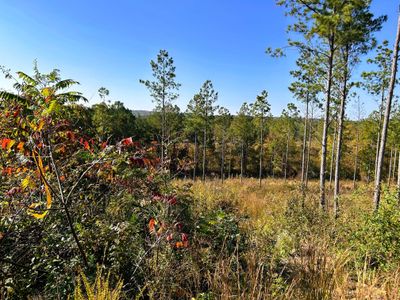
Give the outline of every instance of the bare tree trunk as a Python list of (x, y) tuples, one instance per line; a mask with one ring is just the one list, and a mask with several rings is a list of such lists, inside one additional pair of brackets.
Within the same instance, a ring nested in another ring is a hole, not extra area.
[(391, 109), (391, 105), (393, 97), (394, 90), (396, 83), (396, 76), (397, 70), (398, 56), (400, 37), (400, 16), (399, 14), (398, 21), (396, 39), (394, 47), (391, 77), (389, 88), (389, 92), (386, 104), (385, 116), (382, 130), (382, 134), (379, 153), (378, 162), (377, 174), (375, 183), (374, 200), (375, 212), (379, 209), (381, 190), (381, 183), (382, 171), (386, 141), (387, 133), (389, 122)]
[(203, 183), (205, 181), (206, 171), (206, 153), (207, 135), (207, 130), (205, 127), (203, 135), (203, 150), (202, 167), (202, 179)]
[(240, 177), (240, 181), (241, 183), (243, 179), (243, 175), (244, 159), (244, 143), (242, 140), (241, 149), (241, 162), (240, 169), (241, 167)]
[(361, 113), (360, 100), (358, 97), (357, 108), (357, 117), (356, 136), (356, 148), (354, 165), (353, 184), (353, 189), (357, 188), (356, 187), (356, 182), (358, 167), (358, 163), (359, 145), (359, 141), (360, 137), (359, 130), (359, 126), (361, 119)]
[(381, 98), (381, 104), (379, 109), (380, 111), (379, 117), (379, 121), (378, 123), (379, 127), (377, 139), (376, 144), (376, 148), (375, 167), (375, 179), (376, 179), (378, 164), (378, 160), (380, 144), (381, 134), (382, 127), (383, 111), (385, 100), (385, 89), (383, 84), (382, 83)]
[(334, 176), (333, 171), (333, 167), (335, 160), (335, 150), (336, 146), (337, 130), (337, 125), (336, 125), (334, 130), (334, 134), (332, 142), (331, 156), (330, 167), (329, 185), (330, 190), (332, 186), (332, 181)]
[(165, 138), (166, 120), (165, 99), (164, 88), (163, 90), (162, 105), (162, 114), (161, 119), (162, 117), (161, 132), (161, 165), (163, 169), (165, 166), (165, 150), (166, 152), (165, 145)]
[(302, 157), (301, 176), (301, 187), (304, 194), (305, 184), (305, 173), (306, 165), (305, 167), (306, 161), (306, 156), (307, 140), (307, 136), (308, 132), (307, 131), (308, 121), (309, 101), (309, 96), (307, 93), (306, 102), (306, 111), (304, 121), (303, 140), (302, 153)]
[(193, 181), (197, 180), (196, 179), (197, 160), (198, 160), (197, 156), (198, 152), (197, 137), (197, 132), (195, 132), (194, 143), (195, 141), (194, 148), (194, 160), (193, 177)]
[(263, 159), (262, 161), (263, 155), (263, 150), (264, 134), (263, 130), (264, 124), (264, 119), (262, 115), (261, 120), (260, 138), (260, 145), (259, 162), (259, 185), (261, 188), (262, 182), (262, 175)]
[(305, 181), (305, 186), (307, 190), (308, 184), (309, 172), (310, 158), (310, 154), (312, 143), (313, 125), (313, 121), (314, 109), (312, 106), (311, 114), (311, 118), (309, 121), (309, 135), (308, 139), (307, 156), (306, 166)]
[[(368, 185), (371, 181), (372, 174), (371, 176), (372, 170), (372, 162), (369, 158), (368, 163), (368, 168), (367, 179), (367, 183)], [(370, 146), (372, 150), (374, 145), (371, 142), (370, 145)], [(374, 173), (376, 171), (375, 164), (374, 166), (373, 172), (374, 170)], [(374, 181), (376, 176), (376, 172), (374, 175)]]
[(327, 87), (326, 92), (325, 110), (323, 130), (322, 137), (321, 156), (320, 173), (320, 204), (322, 209), (326, 212), (326, 202), (325, 187), (326, 165), (327, 142), (327, 138), (329, 123), (331, 93), (333, 74), (333, 69), (334, 47), (334, 43), (335, 39), (334, 34), (330, 39), (329, 44), (330, 42), (330, 51), (328, 61)]
[(376, 150), (375, 165), (375, 178), (376, 180), (378, 165), (378, 159), (379, 155), (380, 141), (381, 137), (380, 135), (381, 127), (379, 124), (379, 130), (377, 138), (376, 146)]
[(348, 66), (349, 48), (350, 47), (346, 46), (344, 56), (344, 61), (345, 69), (344, 71), (342, 97), (340, 107), (340, 113), (338, 123), (337, 150), (336, 148), (335, 174), (334, 199), (334, 213), (336, 219), (339, 214), (339, 207), (340, 185), (340, 164), (342, 152), (342, 147), (344, 124), (344, 118), (348, 91), (347, 86), (348, 76), (349, 78)]
[(400, 154), (399, 152), (398, 159), (398, 167), (397, 172), (398, 170), (397, 179), (397, 198), (399, 205), (400, 203)]
[[(391, 181), (394, 180), (395, 180), (395, 176), (397, 161), (397, 156), (398, 152), (396, 148), (395, 147), (394, 153), (395, 153), (392, 166), (392, 172)], [(392, 184), (389, 184), (389, 188), (390, 186)]]
[(228, 179), (232, 178), (231, 177), (231, 173), (232, 157), (232, 149), (230, 146), (229, 154), (230, 152), (229, 156), (229, 160), (228, 171)]
[(390, 157), (389, 164), (388, 175), (387, 182), (389, 188), (390, 186), (391, 176), (392, 170), (393, 154), (393, 148), (391, 148)]
[(353, 189), (357, 188), (356, 187), (356, 182), (358, 167), (358, 162), (359, 144), (359, 131), (357, 126), (356, 141), (356, 148), (354, 164), (353, 182)]
[(225, 138), (223, 135), (222, 139), (222, 143), (221, 148), (222, 146), (221, 153), (221, 181), (223, 185), (224, 182), (224, 174), (225, 176), (224, 172), (225, 158)]
[(285, 158), (285, 162), (284, 177), (286, 183), (287, 177), (288, 162), (289, 146), (289, 140), (290, 134), (289, 136), (289, 132), (288, 130), (287, 137), (286, 145)]

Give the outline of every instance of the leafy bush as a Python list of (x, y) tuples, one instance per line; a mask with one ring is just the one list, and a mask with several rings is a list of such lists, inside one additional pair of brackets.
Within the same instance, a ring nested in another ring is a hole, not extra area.
[(364, 217), (364, 221), (362, 226), (354, 235), (354, 242), (356, 246), (356, 253), (361, 264), (366, 260), (369, 266), (376, 268), (388, 268), (395, 267), (400, 261), (400, 212), (396, 198), (394, 195), (388, 195), (382, 199), (380, 207), (378, 211), (372, 214), (366, 214)]

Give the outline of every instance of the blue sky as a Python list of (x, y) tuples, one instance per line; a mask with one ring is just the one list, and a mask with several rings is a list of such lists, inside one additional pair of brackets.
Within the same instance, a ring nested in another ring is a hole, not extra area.
[[(110, 90), (110, 99), (124, 102), (128, 108), (152, 110), (153, 104), (145, 87), (139, 83), (139, 79), (151, 79), (150, 60), (155, 58), (160, 49), (166, 49), (174, 59), (177, 70), (177, 81), (181, 83), (180, 97), (176, 103), (183, 109), (205, 80), (210, 79), (219, 93), (219, 104), (227, 107), (235, 114), (244, 101), (252, 101), (263, 88), (268, 91), (273, 114), (278, 115), (288, 102), (294, 101), (287, 88), (291, 80), (289, 72), (293, 68), (297, 53), (292, 50), (285, 59), (271, 59), (265, 53), (266, 47), (279, 47), (285, 45), (287, 37), (286, 28), (290, 21), (281, 7), (276, 6), (274, 0), (166, 0), (64, 1), (24, 0), (14, 1), (0, 0), (0, 64), (17, 71), (31, 72), (33, 59), (37, 59), (41, 70), (46, 72), (54, 68), (59, 68), (63, 78), (72, 78), (81, 82), (79, 88), (92, 103), (100, 101), (96, 91), (103, 85)], [(377, 34), (378, 40), (389, 39), (391, 45), (395, 36), (398, 1), (386, 0), (373, 0), (372, 9), (376, 15), (387, 14), (389, 18), (382, 32)], [(376, 103), (363, 94), (367, 112), (373, 109)], [(0, 88), (10, 89), (10, 84), (1, 77)]]

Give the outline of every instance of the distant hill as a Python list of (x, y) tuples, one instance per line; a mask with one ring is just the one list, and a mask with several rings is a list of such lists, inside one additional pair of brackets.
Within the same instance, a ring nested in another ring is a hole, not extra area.
[(147, 116), (153, 113), (152, 111), (144, 110), (132, 110), (133, 115), (138, 116)]

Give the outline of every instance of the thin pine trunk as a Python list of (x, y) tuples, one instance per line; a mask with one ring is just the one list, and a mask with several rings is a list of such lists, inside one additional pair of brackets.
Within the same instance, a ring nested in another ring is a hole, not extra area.
[(393, 148), (391, 148), (390, 156), (389, 165), (387, 180), (388, 187), (390, 187), (391, 176), (392, 170), (393, 154)]
[(261, 188), (262, 182), (262, 173), (263, 159), (262, 161), (263, 155), (263, 148), (264, 134), (263, 130), (264, 124), (264, 119), (262, 115), (261, 120), (260, 138), (260, 145), (259, 162), (259, 185)]
[(398, 159), (398, 167), (397, 172), (398, 170), (397, 175), (397, 198), (399, 205), (400, 203), (400, 154), (399, 152)]
[(381, 183), (382, 171), (386, 141), (390, 115), (391, 109), (391, 105), (393, 97), (394, 90), (396, 83), (397, 64), (398, 60), (398, 56), (400, 37), (400, 16), (399, 14), (398, 21), (396, 39), (393, 53), (393, 57), (391, 77), (390, 81), (388, 97), (387, 97), (385, 114), (382, 132), (378, 162), (377, 174), (375, 183), (374, 200), (375, 212), (379, 209), (381, 190)]
[(197, 137), (197, 132), (195, 132), (194, 143), (195, 141), (194, 148), (194, 160), (193, 177), (193, 181), (197, 180), (196, 179), (197, 160), (198, 159), (197, 156), (198, 152)]
[(335, 171), (334, 197), (334, 214), (337, 219), (339, 212), (339, 208), (340, 186), (340, 166), (342, 151), (342, 147), (344, 124), (344, 119), (346, 103), (348, 91), (347, 88), (347, 83), (349, 75), (348, 71), (348, 67), (349, 47), (346, 45), (344, 61), (345, 68), (344, 73), (344, 77), (342, 95), (340, 107), (340, 113), (338, 123), (337, 146), (336, 152)]
[(242, 182), (243, 178), (243, 173), (244, 157), (244, 143), (242, 140), (241, 149), (241, 159), (240, 170), (241, 168), (240, 175), (240, 182)]
[[(395, 176), (397, 161), (397, 156), (398, 152), (396, 148), (394, 151), (395, 156), (394, 154), (394, 157), (392, 167), (392, 172), (391, 181), (394, 180), (395, 180)], [(389, 184), (389, 188), (390, 186), (392, 184)]]
[(206, 153), (207, 135), (207, 131), (206, 127), (205, 127), (203, 135), (203, 150), (202, 167), (202, 179), (203, 183), (205, 181), (206, 171)]
[(330, 167), (329, 185), (330, 190), (332, 186), (333, 174), (333, 167), (335, 160), (335, 152), (336, 142), (337, 130), (337, 126), (335, 126), (333, 139), (332, 142), (331, 156)]
[(307, 155), (306, 167), (305, 180), (305, 187), (307, 190), (308, 185), (309, 171), (310, 159), (310, 155), (312, 143), (313, 124), (313, 117), (314, 109), (312, 106), (311, 114), (311, 118), (309, 121), (309, 131)]
[(228, 173), (228, 179), (232, 178), (231, 177), (231, 173), (232, 157), (232, 149), (230, 146), (229, 154), (229, 158)]
[(376, 177), (374, 177), (376, 180), (378, 165), (378, 161), (379, 153), (380, 143), (381, 135), (380, 137), (381, 131), (380, 133), (381, 129), (381, 125), (379, 125), (379, 130), (376, 143), (376, 147), (374, 148), (376, 148), (375, 163), (375, 172), (374, 176)]
[[(358, 166), (358, 162), (359, 144), (359, 130), (357, 125), (356, 142), (356, 147), (355, 156), (354, 165), (353, 182), (353, 189), (357, 188), (356, 187), (356, 182)], [(359, 118), (358, 123), (360, 120)]]
[(221, 148), (222, 146), (221, 153), (221, 181), (223, 185), (224, 182), (224, 173), (225, 157), (225, 138), (223, 135), (222, 139), (222, 143)]
[(309, 96), (307, 93), (306, 102), (306, 111), (304, 121), (303, 140), (302, 153), (302, 157), (301, 176), (301, 186), (304, 193), (305, 186), (305, 182), (306, 156), (307, 140), (307, 136), (308, 132), (307, 133), (308, 120), (309, 100)]
[[(165, 138), (166, 120), (165, 99), (165, 96), (162, 97), (162, 114), (161, 119), (162, 117), (161, 132), (161, 164), (162, 168), (164, 168), (165, 160)], [(163, 90), (163, 94), (164, 96), (164, 88)]]
[(381, 102), (380, 109), (379, 120), (378, 124), (379, 126), (376, 144), (376, 149), (375, 166), (375, 170), (374, 168), (375, 174), (374, 173), (375, 178), (374, 178), (375, 180), (377, 175), (378, 161), (379, 153), (381, 134), (382, 127), (383, 111), (385, 100), (385, 89), (383, 84), (382, 83), (381, 96)]
[(335, 52), (334, 47), (335, 37), (333, 34), (330, 40), (330, 51), (328, 61), (328, 67), (326, 96), (325, 107), (324, 121), (322, 137), (321, 153), (320, 174), (320, 205), (323, 210), (326, 211), (326, 196), (325, 187), (326, 165), (327, 143), (327, 139), (329, 123), (329, 119), (330, 115), (329, 113), (330, 109), (331, 93), (333, 77), (333, 60)]
[(358, 154), (360, 139), (360, 131), (358, 127), (360, 124), (361, 117), (360, 108), (360, 99), (358, 99), (357, 106), (357, 117), (356, 138), (356, 154), (354, 160), (354, 165), (353, 184), (353, 189), (357, 188), (356, 187), (356, 182), (358, 166)]
[(289, 132), (288, 130), (287, 137), (286, 145), (285, 158), (285, 162), (284, 177), (286, 183), (287, 177), (288, 162), (289, 146), (289, 139), (290, 137)]

